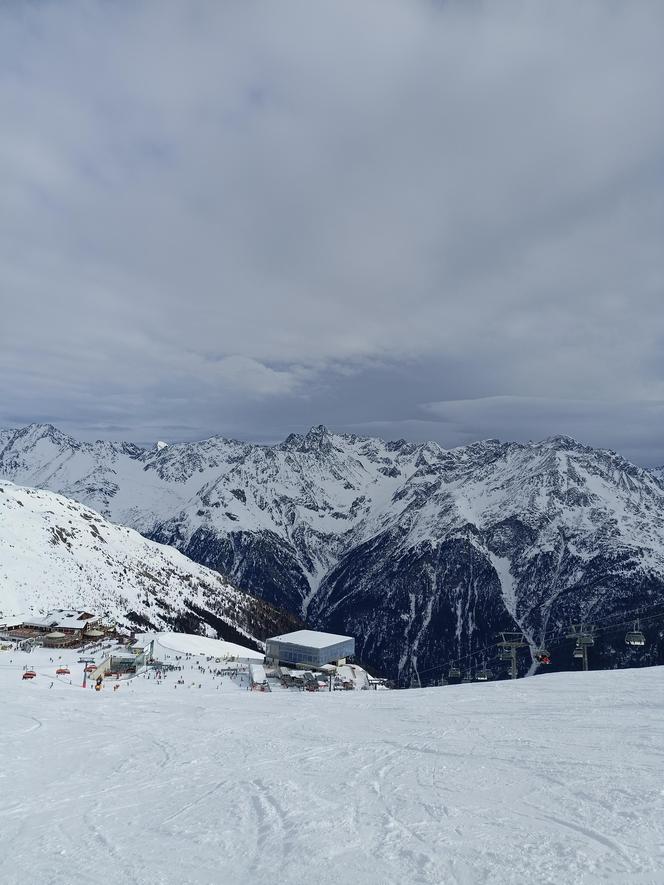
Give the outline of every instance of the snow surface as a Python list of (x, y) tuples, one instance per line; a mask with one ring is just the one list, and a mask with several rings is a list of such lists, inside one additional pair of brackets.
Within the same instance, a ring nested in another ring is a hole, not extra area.
[(168, 652), (218, 658), (236, 657), (245, 660), (254, 660), (262, 662), (264, 658), (263, 653), (226, 641), (198, 635), (167, 632), (153, 634), (142, 634), (136, 637), (141, 643), (155, 639), (155, 649), (153, 656), (157, 659), (161, 659), (159, 652), (161, 648)]
[[(138, 678), (98, 693), (79, 687), (83, 667), (76, 654), (51, 662), (45, 649), (30, 653), (0, 652), (0, 838), (2, 885), (239, 885), (276, 881), (283, 885), (374, 885), (556, 883), (631, 883), (659, 885), (664, 881), (664, 668), (554, 675), (504, 682), (396, 692), (247, 692), (239, 679), (199, 676), (193, 663), (182, 686), (170, 672), (165, 680)], [(54, 679), (54, 667), (67, 660), (73, 681)], [(40, 673), (32, 683), (19, 678), (26, 663)]]

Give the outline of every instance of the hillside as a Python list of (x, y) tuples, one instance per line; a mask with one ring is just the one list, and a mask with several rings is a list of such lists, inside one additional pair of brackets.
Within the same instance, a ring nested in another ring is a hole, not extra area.
[[(485, 646), (499, 629), (523, 629), (533, 650), (573, 621), (598, 621), (664, 602), (664, 489), (658, 477), (609, 451), (593, 449), (564, 436), (524, 445), (487, 440), (448, 451), (433, 443), (391, 442), (329, 432), (322, 426), (273, 446), (259, 446), (216, 437), (200, 442), (143, 449), (127, 443), (80, 443), (49, 425), (32, 425), (0, 435), (0, 475), (27, 485), (55, 489), (152, 538), (174, 546), (193, 559), (231, 577), (237, 585), (334, 632), (354, 634), (360, 658), (406, 683), (417, 673), (425, 680), (442, 676), (431, 667)], [(617, 641), (598, 651), (604, 667), (635, 662)], [(654, 663), (662, 659), (661, 635), (654, 631), (640, 662)], [(571, 654), (566, 650), (556, 663), (571, 667)]]
[[(110, 877), (115, 885), (202, 885), (270, 881), (276, 874), (283, 885), (334, 885), (344, 878), (360, 885), (468, 883), (515, 885), (526, 882), (659, 885), (664, 879), (664, 801), (661, 762), (664, 704), (662, 669), (540, 676), (520, 681), (396, 692), (256, 693), (238, 690), (232, 682), (173, 686), (177, 673), (163, 680), (139, 678), (99, 692), (81, 689), (82, 666), (71, 662), (73, 685), (58, 681), (45, 652), (0, 654), (3, 765), (0, 798), (3, 885), (31, 883), (103, 885)], [(20, 680), (25, 663), (39, 671), (33, 683)]]
[(0, 616), (71, 606), (85, 606), (128, 629), (186, 629), (219, 633), (228, 640), (238, 639), (255, 647), (267, 636), (278, 632), (292, 621), (263, 602), (238, 590), (218, 574), (190, 561), (175, 549), (149, 541), (133, 530), (111, 524), (95, 512), (71, 500), (50, 492), (25, 488), (0, 480)]

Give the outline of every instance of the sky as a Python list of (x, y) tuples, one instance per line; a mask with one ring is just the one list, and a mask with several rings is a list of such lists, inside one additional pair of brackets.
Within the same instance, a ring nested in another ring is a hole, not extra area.
[(268, 443), (320, 423), (342, 432), (439, 442), (448, 447), (487, 437), (524, 441), (565, 433), (592, 445), (615, 449), (640, 464), (664, 464), (664, 52), (664, 2), (414, 0), (6, 0), (0, 4), (0, 427), (46, 420), (83, 439), (190, 440), (217, 434)]

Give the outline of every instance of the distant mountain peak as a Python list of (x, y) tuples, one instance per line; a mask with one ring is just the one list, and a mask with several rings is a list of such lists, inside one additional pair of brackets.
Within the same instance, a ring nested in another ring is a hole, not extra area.
[(590, 447), (585, 445), (575, 438), (568, 435), (558, 434), (546, 438), (540, 445), (563, 450), (573, 450), (590, 451)]
[(325, 425), (321, 424), (310, 427), (305, 435), (292, 433), (277, 447), (286, 450), (302, 452), (328, 452), (332, 450), (334, 436)]

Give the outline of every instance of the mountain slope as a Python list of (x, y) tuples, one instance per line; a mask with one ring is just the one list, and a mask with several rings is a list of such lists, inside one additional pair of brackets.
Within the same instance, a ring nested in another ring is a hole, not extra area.
[[(664, 490), (658, 478), (609, 451), (592, 449), (564, 436), (525, 445), (488, 440), (448, 451), (433, 443), (391, 442), (330, 433), (322, 426), (273, 446), (259, 446), (220, 438), (147, 450), (129, 444), (76, 442), (49, 425), (32, 425), (1, 436), (0, 475), (31, 485), (53, 488), (186, 553), (191, 558), (232, 577), (238, 585), (267, 600), (305, 615), (310, 623), (355, 635), (360, 658), (401, 679), (441, 677), (430, 669), (440, 662), (465, 655), (493, 641), (496, 630), (522, 628), (533, 649), (572, 621), (607, 619), (618, 613), (664, 602)], [(625, 662), (625, 650), (609, 645), (602, 653), (608, 666)], [(642, 659), (652, 662), (661, 654), (656, 646)]]
[(236, 589), (218, 574), (190, 561), (176, 550), (147, 540), (133, 530), (111, 524), (97, 513), (55, 493), (20, 487), (0, 480), (0, 615), (72, 606), (89, 607), (127, 628), (190, 628), (217, 631), (226, 639), (239, 640), (254, 647), (268, 634), (290, 624), (290, 620), (263, 603)]

